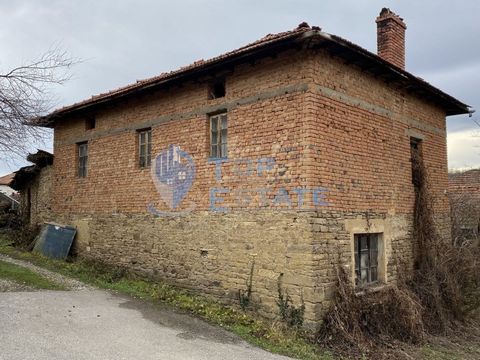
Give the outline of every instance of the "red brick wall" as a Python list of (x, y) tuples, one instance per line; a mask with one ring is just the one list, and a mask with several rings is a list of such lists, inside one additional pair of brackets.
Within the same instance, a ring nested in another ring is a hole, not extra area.
[[(423, 137), (423, 152), (437, 199), (439, 212), (448, 212), (448, 204), (443, 193), (448, 185), (444, 113), (437, 107), (420, 100), (350, 66), (319, 52), (304, 57), (299, 54), (287, 55), (236, 68), (226, 79), (227, 97), (208, 101), (206, 84), (188, 84), (139, 99), (113, 105), (97, 114), (97, 127), (93, 130), (85, 131), (83, 119), (69, 119), (57, 124), (55, 131), (55, 175), (54, 207), (55, 211), (79, 213), (144, 212), (151, 201), (158, 209), (167, 210), (160, 200), (151, 178), (149, 169), (139, 169), (137, 163), (137, 136), (134, 130), (161, 116), (176, 115), (178, 119), (153, 126), (153, 156), (173, 143), (192, 155), (196, 165), (196, 180), (182, 205), (184, 209), (193, 201), (197, 210), (208, 210), (211, 204), (209, 190), (213, 188), (227, 188), (230, 193), (215, 195), (224, 198), (221, 206), (231, 209), (260, 207), (262, 194), (256, 190), (266, 188), (267, 208), (289, 209), (287, 202), (271, 204), (282, 187), (289, 192), (292, 209), (298, 204), (297, 188), (326, 187), (331, 210), (366, 211), (397, 213), (411, 213), (413, 202), (413, 187), (411, 182), (410, 139), (411, 134)], [(203, 108), (223, 103), (233, 107), (228, 112), (228, 132), (229, 162), (221, 165), (222, 176), (220, 182), (215, 175), (216, 164), (209, 162), (209, 140), (208, 118)], [(89, 175), (83, 179), (76, 176), (76, 142), (89, 138)], [(258, 174), (259, 159), (274, 158), (273, 167)], [(312, 193), (304, 193), (305, 209), (312, 209)], [(294, 90), (275, 92), (296, 85)], [(243, 98), (251, 103), (237, 105)]]
[[(158, 209), (168, 210), (162, 205), (151, 178), (149, 169), (139, 169), (137, 163), (137, 136), (134, 129), (119, 131), (112, 135), (105, 132), (130, 126), (141, 128), (143, 123), (162, 116), (180, 114), (184, 118), (152, 126), (153, 156), (173, 143), (193, 156), (196, 167), (196, 178), (183, 207), (188, 207), (188, 202), (195, 202), (197, 210), (207, 210), (210, 206), (209, 189), (214, 187), (231, 189), (222, 206), (239, 207), (238, 194), (233, 192), (236, 188), (243, 190), (268, 188), (267, 197), (273, 197), (277, 187), (292, 189), (302, 185), (302, 173), (299, 165), (303, 156), (304, 119), (302, 115), (305, 96), (302, 90), (289, 90), (288, 86), (304, 83), (302, 63), (289, 56), (281, 59), (261, 61), (254, 66), (248, 65), (238, 67), (226, 81), (227, 94), (225, 98), (207, 100), (207, 84), (188, 84), (127, 103), (115, 105), (97, 114), (97, 127), (93, 130), (85, 131), (82, 119), (70, 119), (58, 124), (55, 129), (56, 178), (55, 187), (55, 208), (57, 212), (92, 213), (127, 212), (145, 212), (147, 204), (152, 201)], [(238, 161), (221, 164), (222, 178), (219, 182), (215, 176), (216, 164), (209, 162), (209, 138), (208, 115), (197, 109), (228, 103), (228, 136), (229, 158)], [(89, 142), (88, 176), (84, 179), (76, 177), (76, 142), (86, 139), (90, 136), (94, 136)], [(276, 158), (277, 165), (271, 170), (258, 173), (259, 159)], [(253, 198), (261, 196), (254, 190), (245, 195)], [(247, 105), (237, 105), (236, 101), (247, 101)], [(250, 208), (260, 202), (251, 200)], [(248, 168), (253, 165), (253, 172), (249, 174)], [(103, 136), (95, 138), (97, 134), (104, 132)], [(279, 89), (287, 89), (278, 94)]]
[(411, 213), (413, 209), (414, 192), (411, 180), (410, 137), (422, 137), (423, 154), (437, 202), (437, 210), (442, 213), (448, 212), (448, 201), (444, 193), (448, 185), (446, 141), (445, 134), (445, 113), (434, 105), (422, 101), (407, 93), (385, 85), (382, 81), (366, 74), (359, 69), (330, 58), (324, 54), (312, 54), (310, 62), (311, 78), (314, 85), (309, 93), (307, 102), (313, 104), (309, 113), (309, 153), (313, 158), (310, 170), (313, 174), (310, 178), (329, 189), (328, 199), (334, 209), (349, 211), (373, 211), (389, 213)]

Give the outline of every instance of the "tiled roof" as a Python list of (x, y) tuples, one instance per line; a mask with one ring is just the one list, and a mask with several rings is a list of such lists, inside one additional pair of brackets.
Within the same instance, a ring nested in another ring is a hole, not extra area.
[(410, 83), (412, 89), (419, 89), (419, 93), (422, 92), (448, 104), (451, 110), (447, 110), (447, 114), (458, 114), (468, 112), (468, 106), (429, 84), (423, 80), (393, 65), (367, 50), (340, 37), (323, 32), (319, 27), (309, 25), (304, 22), (293, 30), (274, 34), (269, 34), (254, 42), (216, 57), (206, 60), (201, 59), (191, 64), (170, 72), (165, 73), (143, 80), (139, 80), (135, 83), (107, 92), (95, 95), (88, 99), (60, 108), (45, 116), (34, 121), (36, 125), (51, 126), (53, 121), (69, 113), (134, 93), (139, 90), (143, 90), (169, 82), (178, 80), (190, 74), (204, 70), (208, 70), (215, 66), (234, 60), (240, 59), (244, 56), (255, 54), (257, 50), (267, 49), (286, 41), (316, 39), (321, 42), (328, 42), (333, 47), (346, 49), (338, 56), (352, 56), (369, 63), (369, 68), (373, 65), (381, 70), (379, 72), (389, 73), (398, 80), (406, 81)]
[(157, 76), (142, 80), (138, 80), (134, 83), (100, 94), (94, 95), (90, 98), (64, 107), (57, 109), (48, 116), (53, 116), (82, 106), (88, 104), (108, 98), (127, 93), (131, 90), (144, 87), (153, 84), (169, 79), (173, 78), (178, 75), (193, 70), (218, 62), (231, 57), (240, 55), (244, 53), (269, 44), (270, 43), (296, 36), (311, 30), (307, 23), (302, 23), (295, 29), (291, 31), (282, 32), (274, 34), (269, 34), (254, 42), (218, 56), (207, 60), (202, 59), (198, 60), (193, 63), (173, 71), (162, 73)]
[(473, 169), (467, 171), (449, 174), (449, 192), (455, 192), (476, 193), (480, 194), (480, 169)]

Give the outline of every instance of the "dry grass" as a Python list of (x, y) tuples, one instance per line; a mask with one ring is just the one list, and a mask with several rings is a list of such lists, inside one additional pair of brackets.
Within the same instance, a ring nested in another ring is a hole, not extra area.
[[(421, 344), (430, 335), (454, 334), (453, 329), (468, 323), (480, 310), (480, 251), (478, 246), (468, 242), (450, 242), (442, 239), (437, 230), (434, 221), (433, 202), (427, 175), (421, 156), (413, 155), (414, 182), (416, 186), (416, 194), (414, 214), (414, 238), (416, 246), (413, 271), (402, 271), (398, 273), (409, 273), (408, 277), (377, 291), (367, 290), (361, 295), (355, 293), (354, 287), (345, 271), (339, 267), (335, 303), (326, 316), (318, 335), (318, 342), (331, 348), (334, 352), (343, 356), (356, 358), (367, 355), (371, 359), (387, 351), (389, 358), (397, 358), (395, 354), (408, 357), (398, 344)], [(392, 352), (388, 349), (397, 349)]]
[(414, 236), (416, 241), (415, 264), (412, 278), (407, 283), (420, 300), (424, 309), (422, 318), (429, 332), (435, 334), (445, 333), (457, 321), (464, 321), (480, 307), (480, 252), (478, 246), (467, 242), (462, 243), (445, 241), (438, 233), (434, 221), (433, 203), (428, 178), (422, 158), (414, 155), (413, 161), (414, 171), (417, 185), (414, 218)]
[(335, 304), (327, 314), (318, 335), (318, 342), (322, 345), (330, 348), (344, 356), (364, 354), (381, 345), (387, 345), (397, 340), (417, 344), (423, 341), (424, 335), (424, 328), (422, 320), (422, 308), (415, 296), (408, 288), (399, 288), (393, 285), (377, 291), (373, 290), (365, 290), (362, 294), (357, 294), (347, 274), (341, 268), (338, 273), (337, 290)]

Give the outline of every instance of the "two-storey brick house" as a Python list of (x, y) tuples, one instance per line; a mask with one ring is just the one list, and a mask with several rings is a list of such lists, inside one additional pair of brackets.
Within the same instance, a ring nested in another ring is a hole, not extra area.
[(445, 116), (469, 112), (467, 106), (404, 70), (404, 22), (385, 8), (377, 19), (379, 56), (343, 39), (304, 24), (292, 31), (268, 36), (232, 52), (109, 92), (58, 110), (41, 119), (42, 124), (54, 129), (54, 181), (52, 191), (53, 220), (77, 226), (81, 254), (148, 273), (181, 286), (235, 302), (239, 292), (245, 289), (252, 270), (252, 303), (266, 316), (277, 313), (277, 282), (279, 278), (296, 305), (305, 301), (307, 322), (318, 321), (331, 300), (337, 265), (349, 266), (357, 285), (383, 283), (395, 280), (398, 262), (410, 263), (413, 251), (412, 220), (414, 192), (411, 175), (411, 148), (420, 148), (434, 187), (437, 219), (445, 230), (449, 228), (448, 201), (443, 191), (448, 187)]

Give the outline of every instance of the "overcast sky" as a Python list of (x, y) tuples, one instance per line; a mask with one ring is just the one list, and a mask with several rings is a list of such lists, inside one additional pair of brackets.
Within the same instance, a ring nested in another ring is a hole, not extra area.
[[(84, 60), (73, 68), (73, 79), (63, 86), (55, 89), (58, 106), (66, 105), (132, 82), (178, 68), (201, 58), (206, 59), (249, 43), (267, 34), (293, 29), (302, 21), (321, 27), (323, 31), (342, 36), (371, 51), (376, 53), (376, 28), (375, 19), (382, 7), (388, 7), (404, 18), (407, 24), (406, 49), (407, 70), (479, 110), (472, 118), (461, 116), (448, 118), (449, 168), (480, 167), (480, 129), (471, 119), (480, 119), (480, 50), (479, 44), (480, 28), (480, 0), (439, 1), (435, 0), (364, 0), (276, 0), (272, 1), (248, 0), (178, 0), (174, 1), (110, 0), (0, 0), (0, 71), (4, 72), (12, 67), (38, 57), (53, 45), (60, 44), (73, 57)], [(9, 172), (24, 164), (21, 160), (9, 164), (0, 162), (0, 174)], [(51, 140), (47, 140), (44, 149), (51, 150)]]

